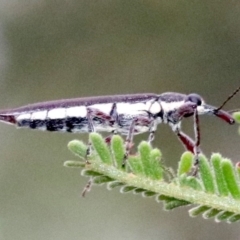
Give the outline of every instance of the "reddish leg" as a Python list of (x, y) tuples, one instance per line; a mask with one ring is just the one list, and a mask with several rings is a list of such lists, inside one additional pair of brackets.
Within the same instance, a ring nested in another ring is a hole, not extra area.
[(190, 137), (180, 130), (177, 130), (176, 133), (178, 137), (186, 149), (187, 150), (193, 153), (194, 153), (195, 143)]
[(106, 139), (104, 139), (106, 143), (106, 144), (110, 146), (110, 145), (113, 135), (116, 135), (117, 133), (117, 131), (116, 130), (112, 131), (112, 133), (108, 136), (104, 138)]
[(197, 110), (195, 110), (194, 113), (194, 125), (195, 141), (183, 132), (181, 131), (179, 127), (178, 128), (172, 130), (175, 132), (182, 143), (187, 150), (192, 152), (194, 155), (194, 164), (195, 168), (193, 171), (193, 175), (195, 175), (197, 174), (199, 161), (198, 155), (201, 151), (199, 147), (200, 143), (200, 134), (199, 121), (199, 117), (197, 113)]

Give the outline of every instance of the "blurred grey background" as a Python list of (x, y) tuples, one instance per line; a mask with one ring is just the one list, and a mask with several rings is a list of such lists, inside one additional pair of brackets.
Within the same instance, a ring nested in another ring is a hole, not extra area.
[[(41, 101), (74, 97), (149, 92), (160, 93), (168, 91), (174, 91), (186, 93), (196, 92), (202, 95), (209, 104), (219, 106), (240, 83), (240, 1), (193, 1), (153, 0), (143, 1), (111, 0), (99, 1), (68, 0), (62, 1), (44, 0), (34, 1), (0, 0), (0, 108), (10, 108)], [(195, 219), (188, 218), (187, 208), (178, 209), (172, 212), (163, 212), (161, 203), (132, 194), (120, 195), (118, 190), (108, 191), (105, 186), (93, 188), (86, 198), (79, 197), (87, 179), (80, 176), (77, 169), (67, 169), (62, 166), (65, 160), (74, 158), (66, 147), (69, 141), (76, 138), (86, 140), (88, 135), (77, 135), (41, 132), (28, 130), (17, 130), (11, 126), (0, 124), (0, 239), (6, 240), (91, 239), (190, 239), (239, 239), (239, 225), (222, 223), (218, 224), (211, 220), (206, 221), (199, 217)], [(239, 162), (239, 138), (237, 134), (237, 126), (230, 126), (213, 117), (201, 116), (202, 148), (206, 155), (219, 151), (225, 156)], [(183, 148), (167, 125), (159, 127), (154, 145), (160, 147), (169, 166), (176, 167)], [(239, 96), (226, 105), (227, 109), (239, 108)], [(192, 119), (187, 119), (182, 126), (192, 136)], [(146, 138), (145, 134), (136, 138), (136, 142)]]

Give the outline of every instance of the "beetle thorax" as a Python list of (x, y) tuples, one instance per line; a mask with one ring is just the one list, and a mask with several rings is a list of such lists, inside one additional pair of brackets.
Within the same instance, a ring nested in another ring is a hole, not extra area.
[(163, 114), (163, 122), (166, 123), (176, 123), (181, 121), (182, 119), (183, 118), (176, 115), (178, 114), (175, 114), (178, 110), (184, 103), (184, 101), (180, 101), (168, 102), (162, 101), (160, 102)]

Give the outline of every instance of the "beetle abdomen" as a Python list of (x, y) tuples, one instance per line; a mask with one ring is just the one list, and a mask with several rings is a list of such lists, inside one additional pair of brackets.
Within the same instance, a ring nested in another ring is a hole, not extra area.
[[(79, 104), (83, 104), (82, 100), (78, 103), (75, 101), (69, 101), (63, 105), (63, 101), (48, 103), (36, 104), (0, 112), (0, 120), (7, 123), (14, 124), (19, 127), (52, 131), (69, 132), (89, 132), (93, 131), (102, 132), (118, 132), (124, 134), (128, 134), (131, 125), (134, 119), (138, 119), (135, 125), (134, 134), (148, 131), (151, 124), (155, 116), (158, 117), (161, 110), (161, 105), (155, 100), (157, 99), (152, 97), (143, 95), (142, 97), (144, 101), (140, 101), (137, 94), (132, 102), (124, 102), (126, 97), (122, 97), (117, 100), (120, 102), (96, 102), (87, 102), (87, 105), (76, 105)], [(107, 97), (99, 99), (106, 101)], [(122, 103), (118, 100), (123, 100)]]

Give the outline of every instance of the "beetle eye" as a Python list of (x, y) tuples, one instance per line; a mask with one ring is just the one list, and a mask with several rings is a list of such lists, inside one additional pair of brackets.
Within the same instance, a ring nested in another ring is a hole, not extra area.
[(191, 94), (189, 94), (186, 99), (186, 101), (189, 101), (195, 103), (199, 106), (202, 104), (202, 97), (201, 99), (200, 95), (193, 93)]

